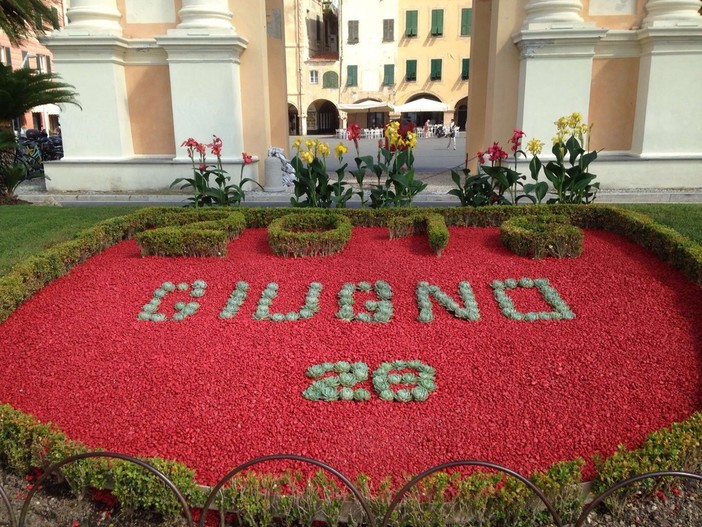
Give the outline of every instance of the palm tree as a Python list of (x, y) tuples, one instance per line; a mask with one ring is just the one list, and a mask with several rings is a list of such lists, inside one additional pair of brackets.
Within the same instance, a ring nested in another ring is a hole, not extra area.
[(0, 65), (0, 198), (13, 195), (15, 188), (26, 177), (26, 172), (14, 162), (14, 153), (17, 145), (11, 122), (33, 108), (45, 104), (68, 103), (78, 105), (74, 88), (69, 84), (56, 80), (55, 75), (39, 72), (25, 67), (14, 71), (9, 67)]
[(7, 35), (12, 45), (19, 47), (24, 40), (58, 27), (58, 12), (43, 0), (0, 0), (0, 30)]

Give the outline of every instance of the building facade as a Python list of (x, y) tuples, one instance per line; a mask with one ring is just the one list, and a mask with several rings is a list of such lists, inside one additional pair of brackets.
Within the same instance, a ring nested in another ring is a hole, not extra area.
[(67, 25), (42, 40), (53, 53), (55, 66), (64, 81), (75, 86), (82, 109), (68, 105), (63, 112), (61, 122), (65, 156), (60, 162), (46, 164), (48, 190), (138, 191), (168, 188), (173, 180), (191, 174), (190, 161), (181, 143), (191, 137), (208, 144), (215, 134), (223, 140), (223, 165), (235, 179), (241, 173), (244, 151), (254, 156), (254, 164), (244, 167), (244, 176), (263, 179), (263, 163), (258, 162), (271, 146), (287, 146), (285, 66), (282, 0), (242, 2), (235, 0), (72, 0), (67, 6)]
[[(262, 157), (270, 146), (287, 146), (289, 133), (329, 133), (354, 121), (366, 127), (396, 117), (389, 112), (339, 112), (339, 106), (370, 99), (399, 105), (417, 98), (437, 99), (449, 107), (435, 116), (435, 121), (461, 120), (465, 110), (468, 153), (484, 150), (494, 141), (507, 142), (516, 127), (550, 145), (556, 119), (578, 111), (593, 126), (590, 147), (601, 151), (592, 168), (603, 188), (702, 188), (702, 105), (698, 104), (702, 73), (702, 19), (699, 0), (507, 0), (444, 1), (431, 5), (420, 0), (151, 0), (72, 0), (67, 9), (68, 24), (44, 41), (54, 55), (54, 70), (77, 89), (83, 109), (66, 106), (61, 118), (66, 158), (47, 166), (50, 190), (134, 190), (167, 188), (175, 178), (189, 175), (189, 161), (180, 145), (188, 136), (207, 142), (214, 133), (223, 138), (226, 169), (238, 176), (244, 151)], [(244, 175), (264, 179), (256, 162)], [(421, 123), (425, 115), (404, 115)]]
[(555, 132), (554, 120), (577, 111), (593, 126), (589, 148), (599, 150), (599, 158), (592, 168), (604, 188), (702, 188), (702, 106), (699, 102), (699, 87), (702, 83), (702, 21), (700, 0), (500, 0), (474, 0), (474, 14), (467, 152), (483, 151), (494, 141), (506, 142), (516, 127), (550, 145)]
[(401, 117), (390, 112), (345, 112), (338, 106), (374, 100), (396, 106), (421, 98), (425, 98), (447, 104), (450, 110), (437, 112), (415, 112), (401, 116), (422, 125), (427, 119), (440, 123), (448, 123), (452, 117), (464, 128), (466, 123), (472, 12), (471, 1), (448, 0), (436, 6), (421, 0), (371, 0), (357, 1), (285, 0), (287, 64), (296, 66), (288, 70), (289, 130), (294, 134), (328, 134), (353, 122), (365, 127), (381, 126), (391, 118)]

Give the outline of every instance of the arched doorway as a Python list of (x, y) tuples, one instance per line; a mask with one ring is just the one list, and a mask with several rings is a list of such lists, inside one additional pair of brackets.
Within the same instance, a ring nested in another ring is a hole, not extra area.
[(320, 99), (310, 104), (307, 109), (307, 135), (333, 135), (338, 126), (339, 120), (339, 113), (336, 107), (331, 101)]
[(468, 99), (469, 98), (465, 97), (458, 101), (454, 109), (454, 118), (456, 123), (460, 128), (460, 130), (466, 130), (468, 113)]
[(300, 122), (298, 109), (294, 105), (289, 103), (288, 106), (289, 132), (292, 135), (300, 135)]

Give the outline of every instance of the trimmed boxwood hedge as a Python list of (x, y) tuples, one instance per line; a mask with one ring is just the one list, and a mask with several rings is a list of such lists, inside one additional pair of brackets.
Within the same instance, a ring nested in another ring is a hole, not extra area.
[(198, 257), (211, 256), (225, 256), (227, 252), (227, 246), (229, 241), (239, 236), (245, 228), (246, 220), (240, 212), (231, 212), (220, 219), (205, 221), (198, 221), (191, 223), (158, 228), (141, 232), (136, 235), (137, 241), (141, 249), (142, 256), (194, 256)]
[(501, 240), (503, 244), (516, 254), (520, 256), (527, 256), (540, 259), (546, 256), (565, 257), (577, 257), (582, 253), (584, 236), (582, 229), (572, 225), (568, 216), (561, 214), (542, 214), (531, 216), (522, 216), (511, 218), (503, 222), (500, 228)]
[(390, 239), (408, 236), (418, 233), (427, 233), (429, 244), (432, 250), (439, 256), (447, 245), (449, 240), (449, 232), (442, 215), (435, 213), (426, 213), (407, 216), (398, 216), (390, 217), (387, 222), (388, 226)]
[[(0, 278), (0, 322), (6, 320), (22, 303), (47, 284), (65, 274), (88, 258), (117, 243), (147, 229), (222, 219), (222, 211), (217, 209), (193, 210), (170, 208), (147, 208), (130, 215), (107, 220), (79, 233), (73, 240), (59, 244), (25, 260)], [(447, 226), (499, 226), (508, 218), (548, 213), (565, 214), (575, 226), (615, 232), (648, 249), (677, 268), (696, 284), (702, 285), (702, 247), (674, 230), (656, 223), (647, 216), (610, 206), (594, 205), (537, 205), (525, 207), (456, 208), (425, 209), (424, 214), (439, 214)], [(687, 420), (650, 434), (642, 446), (632, 452), (621, 446), (609, 459), (599, 462), (594, 487), (599, 490), (636, 473), (655, 470), (678, 470), (699, 471), (702, 457), (702, 413), (697, 412)], [(16, 471), (25, 472), (32, 467), (44, 467), (65, 457), (87, 450), (84, 445), (67, 439), (60, 431), (6, 405), (0, 405), (0, 462)], [(154, 492), (151, 481), (137, 478), (144, 483), (133, 488), (133, 478), (125, 476), (123, 466), (118, 474), (112, 472), (114, 463), (86, 460), (72, 468), (66, 467), (64, 474), (78, 493), (110, 481), (117, 485), (113, 491), (125, 506), (173, 514), (178, 504)], [(194, 472), (181, 463), (152, 459), (147, 460), (165, 472), (193, 505), (202, 503), (202, 491), (195, 485)], [(347, 218), (356, 226), (387, 226), (391, 218), (417, 215), (415, 210), (367, 210), (347, 209), (334, 212)], [(579, 470), (570, 470), (564, 475), (562, 463), (553, 466), (558, 477), (550, 477), (548, 472), (534, 474), (532, 479), (551, 495), (561, 495), (579, 481)], [(267, 227), (274, 219), (289, 215), (311, 213), (297, 209), (277, 208), (240, 209), (248, 227)], [(504, 508), (522, 506), (525, 498), (522, 487), (509, 490), (495, 495)], [(130, 488), (119, 491), (119, 481), (127, 481)]]
[(333, 254), (342, 250), (350, 239), (352, 231), (351, 221), (346, 217), (333, 213), (311, 213), (289, 214), (271, 221), (268, 227), (268, 235), (269, 245), (273, 253), (279, 256), (292, 256), (296, 257), (313, 256), (324, 256)]

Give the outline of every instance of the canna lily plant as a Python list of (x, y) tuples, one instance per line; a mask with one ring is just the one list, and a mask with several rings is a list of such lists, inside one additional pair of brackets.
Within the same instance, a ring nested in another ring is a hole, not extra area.
[[(377, 156), (375, 162), (371, 156), (359, 156), (355, 157), (356, 169), (351, 171), (359, 185), (358, 193), (363, 207), (379, 208), (395, 206), (411, 206), (414, 198), (417, 194), (426, 188), (427, 184), (415, 178), (413, 150), (417, 140), (414, 124), (410, 122), (404, 122), (392, 121), (385, 126), (384, 133), (384, 139), (379, 140)], [(370, 186), (368, 197), (366, 199), (364, 181), (368, 170), (376, 176), (377, 180), (375, 185)]]
[[(231, 183), (231, 178), (223, 168), (222, 159), (222, 140), (214, 134), (212, 143), (206, 144), (201, 143), (190, 137), (180, 145), (186, 148), (192, 164), (193, 178), (177, 178), (170, 186), (171, 188), (179, 184), (181, 190), (192, 189), (194, 195), (189, 198), (190, 206), (197, 208), (205, 206), (233, 206), (238, 205), (245, 200), (245, 193), (242, 187), (247, 183), (253, 183), (262, 189), (261, 185), (253, 179), (243, 177), (244, 168), (253, 161), (252, 157), (242, 151), (242, 165), (239, 183)], [(206, 157), (208, 149), (216, 158), (216, 162), (208, 165)], [(214, 177), (214, 186), (210, 181), (210, 177)]]
[[(298, 137), (292, 147), (297, 151), (291, 162), (295, 170), (296, 177), (294, 181), (293, 195), (290, 200), (293, 206), (302, 207), (328, 208), (333, 207), (344, 208), (347, 202), (353, 195), (353, 190), (342, 180), (347, 163), (336, 170), (336, 181), (331, 180), (327, 171), (326, 160), (331, 152), (328, 144), (314, 139), (305, 140), (305, 149), (302, 148), (302, 140)], [(348, 149), (340, 142), (335, 149), (335, 155), (341, 162)]]

